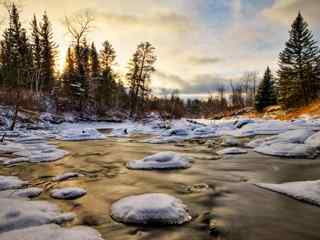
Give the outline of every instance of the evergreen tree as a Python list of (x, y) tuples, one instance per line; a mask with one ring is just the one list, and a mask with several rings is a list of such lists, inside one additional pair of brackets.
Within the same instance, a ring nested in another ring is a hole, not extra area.
[(279, 77), (279, 102), (285, 107), (290, 107), (308, 103), (317, 97), (320, 88), (319, 79), (319, 67), (320, 51), (312, 34), (307, 25), (300, 12), (291, 27), (289, 40), (286, 43), (285, 49), (280, 54), (279, 69), (278, 73)]
[(111, 107), (113, 104), (113, 100), (114, 94), (116, 90), (116, 82), (115, 80), (116, 76), (113, 71), (112, 66), (114, 63), (116, 57), (116, 53), (114, 49), (111, 44), (107, 41), (106, 40), (103, 44), (103, 48), (100, 52), (100, 58), (99, 56), (102, 75), (98, 83), (98, 86), (96, 98), (98, 102), (98, 110), (101, 114), (106, 107)]
[(56, 48), (57, 48), (56, 44), (53, 39), (53, 36), (52, 27), (46, 12), (43, 15), (42, 19), (42, 23), (40, 25), (40, 31), (41, 37), (40, 41), (41, 49), (41, 67), (42, 71), (41, 78), (43, 82), (43, 90), (49, 92), (47, 91), (51, 91), (54, 85), (55, 77), (55, 68)]
[(154, 65), (157, 59), (155, 55), (155, 48), (149, 42), (145, 42), (138, 45), (137, 49), (129, 63), (129, 70), (127, 74), (127, 78), (129, 82), (130, 86), (130, 95), (131, 107), (130, 114), (132, 118), (137, 113), (139, 114), (143, 108), (144, 102), (148, 96), (150, 92), (150, 90), (148, 86), (151, 80), (151, 75), (155, 70)]
[(35, 74), (37, 74), (38, 75), (35, 80), (33, 87), (33, 89), (38, 93), (42, 85), (41, 80), (42, 61), (41, 54), (40, 35), (39, 27), (38, 24), (37, 19), (35, 14), (31, 23), (32, 32), (31, 35), (31, 42), (33, 57), (33, 67)]
[(94, 43), (92, 43), (91, 46), (89, 59), (90, 65), (90, 71), (89, 69), (90, 74), (89, 74), (91, 79), (96, 79), (100, 74), (100, 69), (99, 56), (96, 48)]
[(257, 111), (262, 112), (265, 107), (276, 104), (276, 96), (274, 87), (273, 83), (273, 79), (271, 71), (269, 67), (268, 66), (265, 72), (263, 79), (258, 88), (258, 89), (255, 100), (255, 107)]

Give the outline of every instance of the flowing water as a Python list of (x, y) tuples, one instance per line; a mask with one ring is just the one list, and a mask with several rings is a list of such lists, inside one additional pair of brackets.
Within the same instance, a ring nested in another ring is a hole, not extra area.
[[(71, 152), (69, 156), (59, 161), (47, 164), (22, 165), (0, 168), (0, 175), (16, 175), (31, 182), (33, 186), (39, 186), (47, 189), (41, 198), (57, 203), (65, 211), (71, 211), (77, 213), (77, 218), (72, 224), (82, 224), (92, 226), (98, 229), (106, 240), (134, 240), (138, 239), (181, 240), (233, 239), (238, 240), (271, 240), (278, 239), (285, 240), (320, 239), (319, 221), (320, 217), (320, 208), (315, 206), (303, 203), (285, 196), (256, 187), (252, 183), (261, 182), (277, 183), (281, 182), (319, 179), (320, 165), (320, 160), (295, 160), (274, 158), (253, 153), (225, 157), (218, 160), (212, 149), (195, 142), (182, 145), (155, 145), (139, 143), (134, 139), (73, 142), (54, 142), (61, 147)], [(128, 226), (114, 221), (110, 216), (110, 208), (112, 203), (120, 198), (143, 193), (167, 193), (181, 199), (190, 209), (193, 219), (190, 223), (180, 226), (147, 227), (135, 226)], [(125, 167), (126, 161), (139, 159), (161, 151), (173, 151), (193, 156), (194, 162), (190, 169), (166, 171), (135, 171), (129, 170)], [(51, 199), (48, 195), (49, 189), (67, 186), (82, 187), (88, 191), (87, 195), (79, 199), (67, 201)], [(58, 183), (50, 181), (51, 177), (66, 172), (81, 172), (85, 177)]]

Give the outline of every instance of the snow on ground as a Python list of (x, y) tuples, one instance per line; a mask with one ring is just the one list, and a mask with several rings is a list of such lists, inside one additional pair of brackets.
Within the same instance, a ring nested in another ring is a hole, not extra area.
[(318, 132), (314, 134), (313, 135), (306, 139), (305, 144), (312, 146), (318, 149), (320, 148), (320, 132)]
[(127, 197), (120, 200), (116, 202), (112, 205), (111, 212), (111, 216), (117, 221), (129, 224), (182, 224), (191, 220), (191, 216), (189, 215), (187, 207), (183, 204), (181, 200), (166, 194), (153, 193), (151, 194), (146, 194), (134, 196)]
[(102, 140), (106, 138), (104, 134), (101, 133), (97, 130), (93, 128), (87, 128), (83, 129), (79, 128), (81, 129), (71, 129), (63, 131), (57, 136), (57, 139), (65, 141), (73, 141), (92, 140)]
[(65, 199), (70, 200), (79, 198), (85, 195), (86, 195), (87, 192), (84, 189), (75, 187), (66, 187), (68, 188), (55, 189), (50, 192), (50, 196), (57, 199)]
[(260, 146), (255, 148), (254, 151), (267, 155), (269, 155), (281, 157), (302, 158), (315, 158), (317, 155), (317, 151), (315, 147), (309, 146), (305, 144), (287, 143), (274, 143), (269, 145), (265, 144), (263, 144)]
[(262, 183), (256, 184), (257, 186), (276, 192), (287, 195), (287, 196), (303, 201), (320, 206), (320, 180), (316, 180), (318, 181), (309, 181), (293, 182), (278, 184), (270, 184)]
[(51, 180), (56, 181), (63, 181), (73, 178), (75, 178), (83, 176), (83, 175), (79, 173), (69, 172), (70, 173), (65, 173), (61, 175), (56, 176)]
[(217, 154), (222, 155), (227, 155), (242, 154), (246, 154), (247, 152), (248, 151), (242, 148), (232, 147), (228, 148), (226, 148), (221, 150), (217, 152)]
[(28, 183), (28, 182), (20, 180), (20, 179), (14, 176), (0, 176), (0, 191), (12, 189), (18, 189), (23, 187), (27, 185)]
[(2, 206), (0, 209), (0, 233), (33, 226), (37, 226), (45, 224), (54, 223), (61, 224), (67, 221), (73, 220), (75, 214), (69, 213), (61, 213), (59, 209), (56, 205), (47, 202), (41, 201), (29, 201), (24, 199), (4, 198), (0, 198), (0, 206)]
[(176, 153), (172, 152), (161, 152), (156, 154), (143, 158), (145, 159), (133, 161), (128, 162), (127, 167), (130, 169), (151, 170), (152, 169), (183, 169), (191, 167), (190, 159), (186, 157)]
[(32, 227), (7, 232), (1, 235), (0, 240), (20, 240), (24, 239), (29, 240), (103, 240), (99, 232), (91, 228), (82, 226), (78, 226), (66, 229), (54, 224), (48, 224), (40, 226)]
[(11, 190), (1, 191), (0, 194), (0, 198), (4, 198), (2, 197), (8, 198), (12, 197), (13, 198), (33, 198), (37, 197), (42, 193), (43, 189), (39, 188), (27, 188), (25, 189)]
[(64, 157), (68, 152), (64, 150), (58, 149), (57, 147), (43, 142), (39, 143), (24, 143), (26, 144), (11, 142), (5, 142), (4, 144), (0, 144), (0, 153), (4, 153), (11, 154), (11, 156), (3, 157), (0, 159), (3, 164), (6, 165), (14, 164), (24, 162), (36, 163), (45, 162), (55, 161)]

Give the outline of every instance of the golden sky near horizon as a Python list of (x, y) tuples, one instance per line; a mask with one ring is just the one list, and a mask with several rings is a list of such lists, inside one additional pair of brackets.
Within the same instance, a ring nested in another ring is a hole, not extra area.
[(46, 10), (52, 23), (55, 39), (59, 46), (59, 65), (62, 66), (66, 50), (71, 40), (66, 33), (62, 23), (65, 16), (68, 16), (85, 11), (90, 11), (95, 17), (95, 28), (88, 36), (89, 42), (94, 41), (99, 49), (103, 40), (109, 40), (117, 51), (117, 68), (120, 72), (125, 73), (127, 63), (139, 43), (143, 41), (149, 41), (155, 46), (158, 59), (156, 66), (157, 72), (153, 78), (153, 87), (157, 93), (163, 88), (175, 88), (180, 89), (181, 93), (189, 95), (203, 95), (212, 91), (215, 82), (239, 78), (245, 71), (254, 71), (263, 72), (268, 64), (276, 70), (277, 57), (287, 38), (290, 24), (300, 9), (319, 40), (319, 18), (320, 0), (160, 0), (75, 0), (24, 0), (21, 16), (25, 27), (29, 28), (33, 12), (39, 17)]

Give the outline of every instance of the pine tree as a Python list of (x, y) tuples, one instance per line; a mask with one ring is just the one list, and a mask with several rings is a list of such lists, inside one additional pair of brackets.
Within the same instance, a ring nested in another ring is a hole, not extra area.
[(52, 27), (46, 12), (43, 15), (42, 19), (42, 23), (40, 25), (40, 33), (41, 37), (40, 41), (41, 49), (41, 69), (42, 75), (41, 73), (41, 78), (43, 82), (43, 90), (47, 92), (51, 91), (54, 85), (55, 77), (55, 66), (56, 50), (57, 46), (53, 39), (53, 36)]
[(265, 72), (263, 79), (258, 88), (258, 89), (255, 100), (255, 107), (257, 111), (262, 112), (265, 107), (276, 104), (276, 96), (273, 81), (273, 77), (271, 71), (269, 67), (268, 66)]
[(103, 48), (100, 52), (100, 56), (99, 58), (102, 75), (98, 83), (98, 86), (96, 98), (98, 102), (98, 112), (102, 113), (106, 107), (111, 107), (113, 106), (113, 102), (114, 94), (116, 90), (116, 84), (115, 80), (116, 76), (113, 71), (112, 66), (114, 63), (116, 57), (116, 53), (114, 49), (111, 44), (107, 41), (106, 40), (103, 44)]
[(127, 74), (127, 78), (129, 82), (130, 86), (131, 111), (130, 114), (132, 118), (135, 115), (140, 113), (143, 107), (145, 99), (149, 96), (150, 90), (148, 86), (151, 80), (151, 75), (155, 70), (154, 65), (157, 59), (155, 55), (155, 48), (149, 42), (145, 42), (138, 45), (137, 49), (129, 63), (129, 70)]
[(303, 18), (300, 12), (293, 23), (290, 32), (289, 31), (290, 36), (285, 48), (280, 54), (279, 69), (278, 73), (279, 77), (279, 102), (285, 107), (290, 107), (308, 103), (317, 97), (320, 88), (319, 79), (319, 72), (318, 68), (320, 59), (320, 51), (315, 40), (314, 40), (312, 32), (309, 30), (308, 25)]
[(33, 68), (34, 73), (38, 75), (35, 80), (34, 84), (33, 85), (33, 89), (37, 92), (39, 92), (42, 86), (41, 79), (42, 63), (41, 52), (40, 37), (40, 33), (38, 23), (36, 16), (35, 14), (31, 23), (32, 32), (31, 35), (31, 42), (33, 58)]

